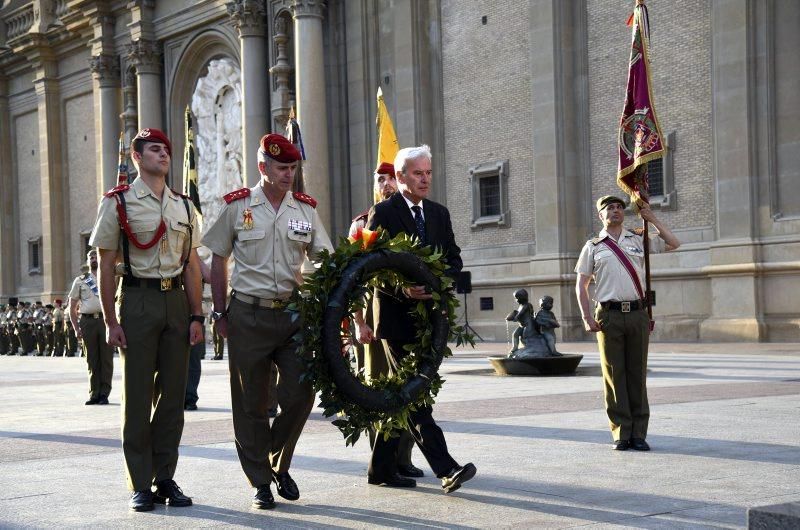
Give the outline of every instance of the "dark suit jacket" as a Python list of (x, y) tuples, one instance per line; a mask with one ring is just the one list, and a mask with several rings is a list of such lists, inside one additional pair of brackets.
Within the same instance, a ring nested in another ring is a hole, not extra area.
[[(374, 309), (376, 326), (375, 333), (377, 338), (395, 340), (404, 339), (407, 343), (415, 331), (413, 321), (408, 314), (416, 302), (407, 300), (401, 292), (393, 295), (378, 290), (375, 297)], [(455, 242), (449, 212), (445, 206), (423, 198), (423, 213), (426, 229), (426, 244), (441, 249), (449, 266), (447, 274), (455, 278), (461, 270), (463, 265), (460, 255), (460, 249)], [(391, 237), (404, 232), (411, 235), (416, 234), (416, 225), (412, 214), (401, 193), (397, 192), (389, 198), (373, 206), (368, 217), (366, 227), (372, 231), (380, 226), (389, 232)]]

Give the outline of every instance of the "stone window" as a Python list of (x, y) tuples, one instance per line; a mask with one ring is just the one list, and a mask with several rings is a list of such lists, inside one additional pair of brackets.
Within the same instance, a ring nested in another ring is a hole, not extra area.
[(487, 225), (504, 226), (508, 221), (508, 160), (483, 163), (469, 168), (471, 178), (472, 206), (472, 229)]
[(80, 256), (81, 260), (85, 260), (87, 254), (92, 248), (89, 243), (90, 238), (91, 234), (91, 231), (82, 231), (80, 234), (80, 244), (79, 248), (81, 249), (81, 254)]
[(663, 158), (658, 159), (648, 162), (648, 173), (650, 193), (650, 203), (652, 208), (664, 210), (675, 210), (677, 207), (677, 194), (674, 184), (674, 169), (673, 155), (675, 148), (675, 131), (666, 134), (665, 153)]
[(42, 236), (28, 239), (28, 269), (29, 275), (33, 275), (42, 274), (42, 258), (41, 254), (42, 246)]

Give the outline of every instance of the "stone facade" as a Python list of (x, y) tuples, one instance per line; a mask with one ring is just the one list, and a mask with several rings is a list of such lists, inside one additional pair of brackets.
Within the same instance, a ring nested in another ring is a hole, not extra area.
[[(183, 114), (213, 61), (226, 61), (238, 68), (236, 89), (241, 137), (225, 145), (239, 145), (242, 182), (250, 186), (259, 179), (254, 162), (258, 138), (266, 131), (280, 131), (292, 106), (296, 106), (308, 156), (303, 175), (305, 189), (323, 201), (321, 211), (333, 236), (345, 235), (351, 217), (371, 203), (371, 173), (376, 163), (375, 92), (380, 84), (401, 145), (428, 143), (434, 152), (434, 198), (450, 207), (456, 235), (475, 288), (467, 298), (470, 323), (487, 340), (506, 340), (504, 317), (514, 304), (510, 293), (524, 286), (533, 299), (553, 295), (562, 339), (585, 338), (574, 297), (574, 264), (583, 242), (600, 228), (592, 203), (600, 194), (615, 193), (616, 139), (630, 46), (629, 3), (612, 0), (468, 0), (329, 0), (321, 3), (302, 0), (111, 0), (36, 0), (6, 0), (0, 6), (0, 297), (61, 298), (84, 260), (81, 235), (91, 227), (100, 192), (116, 182), (117, 137), (122, 129), (128, 141), (139, 126), (163, 127), (173, 139), (172, 187), (182, 188)], [(800, 158), (798, 63), (800, 4), (791, 0), (678, 0), (650, 5), (654, 98), (664, 133), (674, 133), (671, 155), (674, 199), (658, 213), (684, 243), (678, 252), (652, 257), (653, 281), (658, 294), (656, 340), (800, 340), (800, 195), (798, 189)], [(502, 223), (473, 224), (471, 167), (506, 162), (507, 215)], [(42, 274), (29, 274), (28, 240), (41, 237)], [(215, 190), (227, 186), (205, 169), (200, 182)], [(209, 120), (198, 120), (200, 138), (214, 138)]]

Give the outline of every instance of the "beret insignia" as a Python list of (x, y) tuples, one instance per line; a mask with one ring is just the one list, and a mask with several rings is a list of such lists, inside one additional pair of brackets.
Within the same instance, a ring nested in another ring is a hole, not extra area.
[(280, 147), (276, 144), (271, 144), (269, 147), (269, 151), (271, 155), (276, 156), (280, 155), (281, 151)]

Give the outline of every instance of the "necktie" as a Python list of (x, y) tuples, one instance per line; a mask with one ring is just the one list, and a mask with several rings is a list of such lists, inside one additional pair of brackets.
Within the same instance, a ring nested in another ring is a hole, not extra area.
[(420, 240), (423, 244), (426, 243), (426, 232), (425, 223), (424, 219), (422, 215), (422, 210), (420, 206), (416, 205), (411, 207), (414, 212), (414, 219), (416, 224), (416, 228), (417, 234)]

